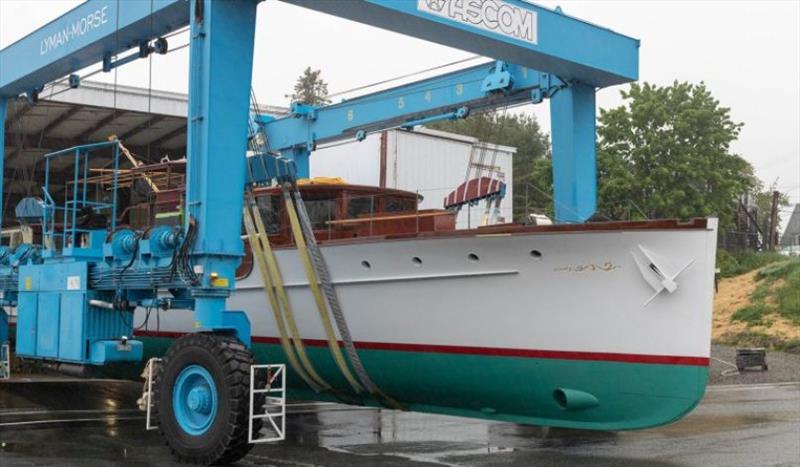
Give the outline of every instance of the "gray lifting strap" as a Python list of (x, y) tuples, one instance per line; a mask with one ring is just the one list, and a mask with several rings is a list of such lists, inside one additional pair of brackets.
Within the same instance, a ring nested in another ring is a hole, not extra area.
[(331, 280), (328, 266), (323, 257), (313, 232), (312, 226), (296, 183), (293, 188), (296, 209), (302, 229), (307, 241), (307, 247), (315, 267), (320, 282), (320, 286), (328, 302), (340, 335), (345, 345), (346, 352), (356, 374), (367, 391), (395, 408), (404, 408), (401, 404), (382, 392), (369, 377), (362, 363), (354, 345), (350, 331)]

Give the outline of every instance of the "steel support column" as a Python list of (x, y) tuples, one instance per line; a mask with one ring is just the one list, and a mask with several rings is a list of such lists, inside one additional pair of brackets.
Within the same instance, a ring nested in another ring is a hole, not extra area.
[(554, 205), (556, 221), (560, 223), (582, 223), (596, 212), (597, 196), (595, 137), (596, 108), (594, 87), (582, 84), (572, 84), (558, 91), (550, 100), (552, 147), (552, 158)]
[(197, 223), (197, 234), (191, 255), (196, 272), (201, 273), (200, 282), (191, 291), (196, 299), (195, 326), (202, 329), (222, 329), (231, 327), (225, 308), (226, 299), (235, 285), (235, 272), (243, 252), (241, 237), (242, 213), (242, 188), (245, 182), (245, 162), (248, 128), (249, 101), (251, 85), (257, 1), (253, 0), (217, 1), (203, 0), (191, 3), (191, 33), (188, 128), (187, 211)]
[(0, 96), (0, 235), (2, 232), (3, 208), (4, 176), (4, 170), (5, 154), (4, 150), (5, 146), (5, 137), (4, 124), (7, 114), (8, 100), (6, 97)]
[(310, 152), (304, 146), (290, 150), (288, 155), (295, 163), (298, 178), (310, 178)]

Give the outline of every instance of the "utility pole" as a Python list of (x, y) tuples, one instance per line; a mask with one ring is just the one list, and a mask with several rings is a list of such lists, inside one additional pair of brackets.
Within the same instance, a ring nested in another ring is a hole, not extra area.
[(771, 209), (769, 234), (768, 241), (768, 250), (773, 251), (775, 247), (775, 243), (777, 228), (777, 223), (778, 203), (780, 195), (780, 192), (776, 190), (773, 193)]

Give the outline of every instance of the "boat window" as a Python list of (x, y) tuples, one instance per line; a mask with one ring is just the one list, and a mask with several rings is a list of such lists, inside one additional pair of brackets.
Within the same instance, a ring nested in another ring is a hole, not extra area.
[(347, 212), (348, 218), (355, 218), (368, 216), (376, 207), (377, 200), (372, 196), (366, 195), (368, 196), (353, 196), (348, 199)]
[(318, 230), (328, 229), (327, 221), (336, 219), (336, 199), (304, 199), (304, 204), (310, 220), (312, 224), (313, 229)]
[(385, 212), (396, 212), (411, 211), (415, 210), (415, 203), (413, 199), (407, 198), (394, 197), (386, 198), (385, 205)]
[(281, 229), (280, 222), (281, 198), (280, 196), (262, 195), (256, 198), (256, 200), (260, 213), (265, 224), (265, 229), (269, 235), (279, 234)]

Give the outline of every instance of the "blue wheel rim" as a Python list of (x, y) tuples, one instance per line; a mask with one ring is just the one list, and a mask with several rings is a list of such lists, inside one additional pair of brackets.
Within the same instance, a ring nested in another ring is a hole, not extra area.
[(217, 391), (211, 374), (204, 368), (198, 365), (190, 365), (183, 369), (178, 376), (173, 388), (173, 409), (177, 423), (183, 431), (190, 435), (197, 436), (204, 434), (212, 425), (217, 413)]

